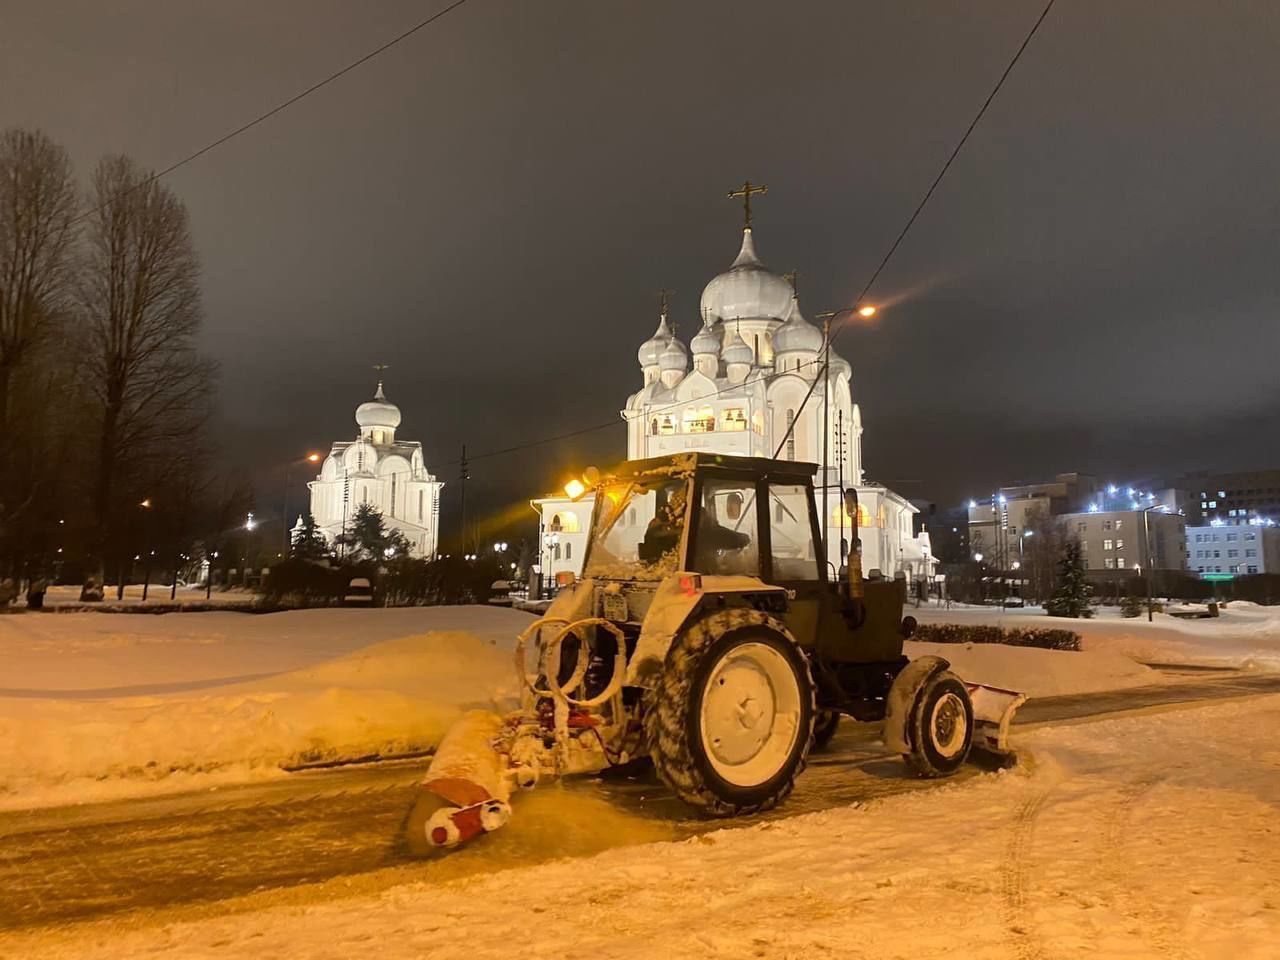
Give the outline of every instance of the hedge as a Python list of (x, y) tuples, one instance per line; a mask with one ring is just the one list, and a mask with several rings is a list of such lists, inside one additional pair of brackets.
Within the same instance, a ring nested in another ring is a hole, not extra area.
[(919, 624), (912, 638), (919, 641), (948, 644), (972, 643), (983, 644), (996, 644), (1064, 651), (1080, 651), (1081, 636), (1076, 632), (1058, 628), (1002, 627), (986, 625), (933, 624)]

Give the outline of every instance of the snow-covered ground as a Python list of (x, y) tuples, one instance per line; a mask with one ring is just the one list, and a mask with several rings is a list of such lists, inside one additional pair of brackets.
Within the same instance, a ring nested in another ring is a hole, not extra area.
[(222, 612), (137, 616), (88, 613), (0, 616), (0, 808), (82, 801), (134, 794), (204, 787), (247, 778), (281, 775), (278, 764), (295, 761), (431, 748), (463, 708), (504, 702), (513, 693), (512, 640), (531, 620), (528, 614), (491, 607), (439, 607), (367, 610), (324, 609), (262, 615)]
[[(201, 788), (244, 779), (281, 776), (281, 763), (430, 749), (463, 707), (504, 702), (515, 693), (510, 651), (513, 637), (531, 622), (529, 613), (478, 606), (355, 610), (331, 608), (262, 615), (222, 611), (149, 615), (71, 613), (0, 616), (0, 809)], [(1033, 697), (1120, 689), (1172, 679), (1133, 659), (1280, 668), (1280, 609), (1233, 604), (1218, 620), (1181, 621), (1160, 615), (1155, 625), (1106, 615), (1093, 621), (1048, 621), (1043, 614), (972, 608), (909, 610), (923, 621), (1026, 623), (1063, 626), (1083, 633), (1085, 650), (1079, 653), (984, 645), (907, 644), (908, 656), (937, 652), (965, 679), (1023, 691)]]
[[(215, 917), (136, 919), (130, 927), (94, 925), (13, 935), (7, 947), (12, 956), (125, 958), (157, 954), (176, 957), (279, 956), (310, 960), (374, 954), (381, 958), (526, 958), (580, 956), (607, 958), (931, 958), (1216, 958), (1271, 960), (1280, 941), (1280, 755), (1273, 732), (1280, 727), (1280, 696), (1039, 730), (1018, 739), (1030, 760), (1022, 768), (871, 803), (714, 832), (687, 840), (616, 848), (590, 858), (508, 869), (449, 882), (410, 883), (373, 895), (345, 896), (341, 885), (314, 888), (312, 897), (254, 904), (253, 910)], [(478, 845), (454, 856), (484, 856)]]
[(906, 609), (922, 623), (978, 623), (1065, 628), (1082, 634), (1084, 651), (1103, 651), (1122, 655), (1139, 662), (1231, 667), (1245, 669), (1280, 670), (1280, 606), (1262, 606), (1247, 602), (1231, 602), (1216, 619), (1180, 619), (1165, 613), (1156, 613), (1152, 624), (1144, 617), (1125, 619), (1115, 607), (1097, 607), (1094, 619), (1084, 620), (1049, 618), (1041, 608), (1031, 607), (1024, 610), (956, 605), (947, 610), (933, 605)]

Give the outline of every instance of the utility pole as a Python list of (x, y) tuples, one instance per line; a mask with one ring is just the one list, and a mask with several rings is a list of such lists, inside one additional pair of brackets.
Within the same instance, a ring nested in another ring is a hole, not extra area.
[(462, 444), (460, 467), (461, 515), (460, 546), (464, 555), (467, 551), (467, 543), (466, 539), (467, 523), (466, 486), (470, 477), (465, 444)]
[(823, 362), (823, 380), (824, 384), (823, 415), (822, 477), (823, 489), (822, 505), (823, 515), (822, 519), (823, 563), (829, 563), (829, 546), (828, 527), (829, 519), (828, 496), (829, 479), (828, 456), (830, 418), (829, 417), (830, 395), (829, 367), (830, 333), (832, 315), (828, 314), (823, 317), (823, 339), (824, 343)]

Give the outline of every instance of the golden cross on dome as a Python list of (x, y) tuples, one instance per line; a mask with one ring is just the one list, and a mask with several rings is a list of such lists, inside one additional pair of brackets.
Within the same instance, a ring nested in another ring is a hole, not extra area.
[(745, 227), (749, 229), (752, 223), (751, 198), (753, 194), (760, 195), (766, 195), (768, 190), (767, 185), (755, 185), (746, 179), (740, 189), (728, 193), (727, 197), (731, 199), (742, 198), (744, 203)]

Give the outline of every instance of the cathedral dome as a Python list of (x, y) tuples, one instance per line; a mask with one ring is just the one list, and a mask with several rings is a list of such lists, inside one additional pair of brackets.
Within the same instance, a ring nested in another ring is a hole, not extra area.
[(670, 371), (674, 370), (685, 371), (688, 367), (688, 353), (684, 345), (677, 339), (672, 338), (660, 355), (658, 361), (659, 366), (662, 371)]
[(639, 349), (637, 355), (638, 362), (642, 368), (647, 368), (657, 366), (662, 352), (673, 339), (667, 323), (667, 317), (665, 310), (661, 315), (658, 327), (653, 336), (642, 344)]
[(704, 319), (704, 325), (693, 338), (690, 345), (694, 355), (704, 355), (709, 354), (714, 355), (719, 353), (721, 342), (720, 337), (711, 328), (708, 320)]
[(799, 311), (798, 302), (793, 296), (787, 315), (786, 322), (773, 333), (773, 343), (775, 354), (779, 355), (784, 353), (801, 351), (815, 354), (821, 352), (823, 345), (823, 335), (821, 331), (806, 320)]
[(398, 407), (387, 400), (383, 391), (383, 384), (379, 382), (373, 399), (362, 403), (357, 409), (355, 417), (357, 423), (362, 429), (374, 427), (388, 428), (394, 430), (401, 423), (401, 413)]
[(784, 319), (793, 292), (789, 283), (783, 278), (769, 271), (760, 261), (755, 251), (751, 227), (744, 230), (741, 250), (729, 270), (713, 278), (704, 289), (701, 300), (701, 312), (704, 319), (729, 321), (761, 318)]
[(750, 365), (754, 363), (754, 353), (751, 347), (743, 340), (739, 331), (735, 329), (733, 335), (723, 352), (723, 358), (726, 364), (745, 364)]

